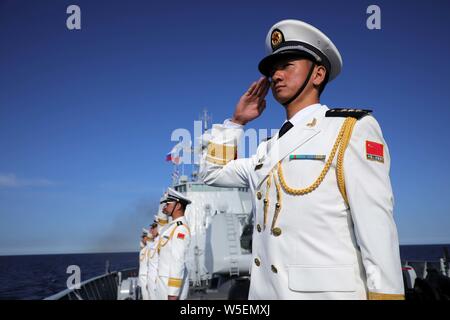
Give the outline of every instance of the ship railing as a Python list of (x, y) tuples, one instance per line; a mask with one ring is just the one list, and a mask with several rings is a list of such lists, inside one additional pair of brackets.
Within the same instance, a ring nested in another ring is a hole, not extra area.
[(79, 288), (67, 289), (44, 299), (45, 300), (117, 300), (117, 295), (118, 287), (121, 281), (129, 277), (138, 275), (136, 267), (122, 270), (119, 272), (116, 271), (89, 279), (80, 283)]
[(402, 261), (402, 266), (408, 266), (413, 268), (418, 278), (424, 279), (426, 278), (428, 274), (428, 270), (435, 270), (441, 273), (443, 272), (442, 267), (442, 261), (438, 260), (406, 260)]

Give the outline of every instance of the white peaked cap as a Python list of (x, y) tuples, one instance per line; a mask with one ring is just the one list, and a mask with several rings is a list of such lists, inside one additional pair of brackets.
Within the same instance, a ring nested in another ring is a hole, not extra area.
[(331, 40), (321, 31), (313, 26), (302, 21), (289, 19), (278, 22), (271, 27), (266, 37), (265, 45), (267, 56), (261, 60), (258, 67), (261, 73), (266, 76), (270, 76), (270, 70), (279, 59), (290, 56), (301, 56), (308, 58), (325, 67), (329, 75), (329, 81), (333, 80), (340, 73), (343, 63), (342, 58), (338, 50)]
[(167, 190), (165, 198), (160, 202), (162, 203), (171, 202), (173, 201), (189, 204), (191, 203), (191, 201), (181, 193), (169, 187)]

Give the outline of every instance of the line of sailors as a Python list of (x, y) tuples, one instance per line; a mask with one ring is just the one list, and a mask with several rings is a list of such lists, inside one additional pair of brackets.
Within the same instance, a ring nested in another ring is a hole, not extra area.
[(191, 235), (184, 213), (187, 205), (192, 202), (186, 197), (172, 188), (168, 188), (160, 203), (161, 205), (157, 215), (149, 230), (144, 228), (141, 239), (139, 259), (140, 259), (139, 270), (139, 287), (140, 285), (143, 300), (183, 300), (187, 298), (189, 287), (189, 276), (186, 264)]

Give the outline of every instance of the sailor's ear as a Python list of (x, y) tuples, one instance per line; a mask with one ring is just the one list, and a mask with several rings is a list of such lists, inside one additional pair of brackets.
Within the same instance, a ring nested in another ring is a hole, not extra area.
[(325, 80), (327, 75), (327, 71), (325, 67), (322, 65), (316, 65), (316, 69), (314, 73), (313, 80), (313, 84), (316, 86), (320, 86)]

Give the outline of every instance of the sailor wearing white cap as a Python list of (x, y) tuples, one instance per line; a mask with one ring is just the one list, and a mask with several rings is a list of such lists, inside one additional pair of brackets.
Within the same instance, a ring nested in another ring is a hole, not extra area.
[(149, 236), (149, 230), (142, 228), (143, 232), (141, 238), (140, 246), (139, 261), (138, 283), (141, 290), (143, 300), (149, 300), (149, 294), (147, 286), (148, 268), (148, 254), (149, 246), (148, 248)]
[(156, 282), (158, 274), (158, 268), (159, 256), (158, 252), (159, 232), (159, 226), (156, 219), (150, 227), (150, 241), (148, 241), (148, 262), (147, 283), (147, 287), (149, 295), (150, 300), (157, 300), (156, 293)]
[[(390, 155), (379, 125), (369, 110), (332, 109), (320, 104), (320, 95), (327, 83), (337, 77), (342, 67), (342, 59), (336, 47), (327, 36), (313, 26), (298, 20), (284, 20), (277, 23), (269, 30), (266, 40), (267, 56), (259, 63), (259, 70), (265, 77), (254, 83), (238, 102), (233, 117), (222, 125), (214, 125), (208, 147), (201, 166), (201, 176), (205, 183), (216, 186), (249, 187), (254, 195), (253, 202), (255, 227), (252, 244), (253, 261), (249, 299), (403, 299), (404, 295), (397, 231), (393, 216), (393, 196), (389, 177)], [(276, 136), (260, 144), (255, 155), (247, 159), (237, 159), (237, 142), (241, 139), (244, 125), (261, 115), (265, 107), (265, 97), (270, 87), (275, 99), (284, 106), (287, 119)]]
[[(149, 248), (148, 255), (148, 269), (147, 286), (149, 294), (150, 300), (157, 300), (156, 291), (156, 283), (158, 275), (159, 254), (158, 251), (159, 235), (164, 228), (167, 227), (168, 221), (168, 216), (163, 213), (162, 209), (165, 204), (160, 202), (160, 207), (152, 225), (150, 229), (151, 239), (148, 243)], [(164, 197), (161, 201), (165, 199), (165, 195)]]
[(172, 221), (165, 227), (161, 230), (158, 245), (159, 260), (158, 267), (158, 276), (156, 286), (156, 295), (159, 300), (167, 300), (186, 299), (189, 288), (189, 281), (188, 270), (186, 265), (188, 249), (190, 242), (190, 231), (186, 219), (184, 215), (186, 206), (192, 202), (182, 194), (169, 187), (165, 197), (161, 202), (165, 204), (162, 210), (167, 215), (172, 217)]

